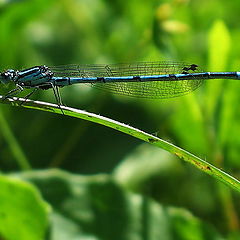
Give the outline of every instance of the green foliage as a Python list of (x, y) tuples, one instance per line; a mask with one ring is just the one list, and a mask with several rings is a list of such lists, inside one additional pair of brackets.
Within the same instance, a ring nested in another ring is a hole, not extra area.
[[(16, 108), (0, 103), (0, 163), (2, 172), (7, 175), (13, 171), (23, 176), (23, 171), (31, 168), (36, 169), (61, 168), (69, 172), (73, 172), (84, 181), (79, 188), (86, 194), (86, 198), (79, 193), (79, 204), (75, 197), (64, 190), (70, 188), (68, 180), (54, 181), (43, 190), (41, 183), (50, 179), (51, 172), (42, 173), (39, 182), (34, 181), (40, 174), (32, 170), (31, 180), (41, 192), (45, 200), (52, 205), (53, 211), (48, 226), (56, 239), (107, 239), (115, 228), (106, 230), (105, 224), (124, 219), (118, 208), (123, 203), (115, 196), (120, 193), (131, 207), (124, 211), (126, 231), (128, 239), (140, 238), (139, 219), (131, 220), (135, 216), (141, 213), (139, 202), (147, 198), (154, 214), (151, 224), (142, 228), (142, 239), (154, 239), (165, 232), (163, 239), (216, 239), (219, 235), (205, 227), (211, 225), (227, 239), (239, 239), (239, 194), (222, 185), (218, 181), (163, 151), (126, 135), (87, 121), (25, 108)], [(0, 71), (10, 68), (21, 69), (37, 65), (55, 65), (75, 63), (107, 63), (164, 60), (183, 61), (197, 64), (206, 71), (238, 71), (240, 65), (239, 50), (239, 1), (207, 0), (140, 0), (136, 1), (82, 0), (8, 0), (0, 2)], [(239, 159), (240, 149), (240, 108), (239, 81), (223, 80), (205, 81), (202, 86), (192, 94), (179, 98), (167, 100), (141, 100), (107, 94), (84, 86), (72, 86), (61, 89), (61, 93), (64, 103), (69, 106), (94, 112), (145, 131), (140, 134), (153, 133), (165, 141), (154, 142), (158, 146), (187, 160), (196, 158), (205, 166), (216, 166), (216, 172), (230, 180), (232, 176), (239, 178), (240, 163)], [(52, 90), (37, 92), (32, 98), (49, 102), (55, 102)], [(109, 193), (108, 198), (100, 195), (97, 191), (87, 194), (91, 184), (100, 189), (99, 184), (108, 185), (102, 190)], [(10, 230), (0, 228), (3, 239), (11, 239)], [(0, 85), (0, 94), (4, 94), (14, 86)], [(51, 199), (64, 197), (68, 200), (61, 206)], [(24, 230), (29, 234), (33, 232), (32, 224), (25, 224)], [(127, 125), (123, 132), (133, 136), (132, 131)], [(101, 216), (101, 205), (108, 215), (108, 219)], [(104, 226), (102, 234), (96, 224), (102, 222)], [(70, 210), (63, 214), (65, 203)], [(97, 204), (91, 209), (86, 202)], [(67, 175), (72, 180), (71, 174), (59, 173), (55, 175)], [(52, 192), (52, 198), (46, 196), (47, 191)], [(169, 221), (174, 221), (174, 226), (168, 227)], [(219, 168), (232, 175), (222, 174)], [(153, 235), (145, 235), (150, 228)], [(97, 173), (105, 174), (102, 181), (102, 175), (95, 177)], [(16, 220), (12, 220), (11, 224), (17, 226)], [(11, 198), (4, 198), (7, 205)], [(147, 217), (143, 216), (142, 221), (147, 221)], [(46, 230), (46, 222), (41, 231)], [(85, 222), (92, 228), (87, 229)], [(53, 189), (59, 189), (59, 195)], [(199, 162), (191, 161), (196, 166)], [(84, 175), (94, 175), (87, 177), (80, 177)], [(137, 203), (132, 202), (136, 197)], [(161, 211), (168, 214), (163, 216)], [(115, 182), (108, 179), (114, 178)]]
[(17, 239), (22, 240), (38, 240), (43, 239), (47, 228), (49, 208), (49, 206), (44, 202), (39, 193), (35, 188), (28, 183), (19, 180), (19, 179), (2, 176), (1, 174), (0, 179), (0, 233), (1, 239), (8, 240), (13, 240)]
[(206, 224), (203, 223), (186, 210), (179, 208), (164, 206), (148, 198), (138, 194), (131, 193), (123, 189), (108, 175), (101, 174), (90, 176), (83, 176), (71, 174), (62, 171), (50, 170), (48, 171), (31, 172), (23, 174), (22, 177), (34, 183), (40, 190), (43, 196), (53, 207), (53, 213), (51, 219), (51, 227), (49, 235), (49, 239), (55, 240), (73, 239), (77, 238), (82, 239), (101, 239), (110, 240), (114, 239), (118, 240), (125, 239), (150, 239), (154, 240), (161, 239), (193, 239), (198, 240), (213, 239), (222, 239), (218, 233)]
[[(9, 103), (18, 106), (22, 106), (24, 100), (24, 107), (29, 108), (38, 109), (42, 109), (42, 110), (74, 117), (86, 120), (97, 123), (127, 134), (134, 137), (149, 143), (160, 148), (161, 148), (194, 165), (202, 171), (205, 172), (214, 177), (238, 191), (240, 191), (240, 182), (209, 163), (178, 147), (153, 135), (144, 132), (140, 130), (127, 125), (105, 117), (84, 111), (76, 109), (63, 106), (59, 107), (57, 104), (53, 104), (47, 103), (28, 100), (20, 98), (14, 99), (4, 99), (1, 103)], [(137, 165), (135, 162), (135, 169), (140, 164), (143, 168), (145, 164), (138, 159)], [(150, 172), (146, 175), (152, 174), (155, 169), (150, 169)], [(155, 164), (155, 163), (151, 156), (152, 163)], [(125, 172), (124, 168), (121, 172)], [(158, 166), (157, 169), (162, 168)]]

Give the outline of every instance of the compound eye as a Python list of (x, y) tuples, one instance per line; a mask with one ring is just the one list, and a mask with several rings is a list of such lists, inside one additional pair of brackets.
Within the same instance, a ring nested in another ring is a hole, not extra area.
[(8, 79), (9, 77), (10, 76), (11, 76), (9, 72), (7, 71), (2, 73), (1, 72), (1, 77), (4, 79)]
[(0, 81), (3, 83), (7, 83), (13, 80), (13, 79), (15, 75), (15, 71), (10, 69), (11, 70), (7, 70), (7, 71), (0, 74)]
[(9, 77), (7, 76), (7, 72), (4, 72), (0, 74), (0, 82), (4, 83), (8, 83), (9, 81)]

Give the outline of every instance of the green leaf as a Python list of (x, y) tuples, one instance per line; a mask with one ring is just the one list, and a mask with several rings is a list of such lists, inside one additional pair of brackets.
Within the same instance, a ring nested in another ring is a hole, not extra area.
[[(176, 113), (171, 116), (171, 131), (175, 132), (177, 137), (177, 141), (181, 142), (183, 148), (187, 147), (187, 148), (193, 150), (191, 151), (196, 152), (201, 155), (206, 155), (208, 147), (207, 146), (208, 142), (206, 140), (206, 131), (204, 123), (204, 118), (199, 103), (197, 102), (196, 95), (190, 94), (181, 98), (181, 102), (177, 106)], [(194, 134), (194, 142), (193, 139), (193, 132)]]
[(202, 222), (187, 211), (183, 209), (172, 207), (166, 207), (150, 199), (140, 195), (131, 193), (127, 191), (116, 183), (111, 176), (106, 175), (84, 176), (70, 174), (66, 172), (57, 170), (48, 170), (44, 171), (35, 171), (22, 174), (22, 177), (31, 181), (38, 186), (44, 197), (53, 207), (53, 214), (51, 219), (50, 240), (81, 239), (110, 240), (114, 239), (119, 240), (139, 240), (143, 239), (156, 240), (162, 239), (166, 240), (187, 239), (201, 240), (210, 239), (221, 239), (220, 235), (208, 225)]
[(213, 23), (213, 25), (211, 29), (210, 28), (209, 37), (209, 71), (223, 71), (226, 67), (227, 62), (231, 45), (231, 39), (229, 31), (227, 27), (223, 21), (222, 20), (218, 20)]
[(0, 233), (1, 239), (8, 240), (42, 240), (45, 234), (48, 222), (48, 218), (49, 206), (44, 202), (39, 193), (32, 185), (21, 180), (0, 175)]
[(163, 149), (177, 156), (185, 161), (190, 163), (202, 171), (214, 177), (220, 181), (228, 185), (234, 189), (240, 192), (240, 182), (228, 174), (209, 163), (178, 147), (153, 135), (144, 132), (140, 130), (130, 126), (111, 119), (106, 117), (102, 117), (102, 116), (85, 111), (64, 106), (59, 107), (58, 105), (49, 103), (19, 98), (9, 98), (4, 100), (4, 102), (0, 96), (0, 102), (5, 103), (11, 104), (15, 106), (22, 106), (28, 108), (36, 109), (54, 113), (62, 114), (82, 119), (97, 123), (114, 129), (149, 143), (155, 146)]
[[(220, 20), (215, 21), (209, 33), (209, 67), (208, 71), (225, 71), (231, 44), (231, 40), (229, 32), (224, 22)], [(208, 116), (212, 116), (216, 108), (217, 101), (223, 90), (224, 84), (224, 80), (220, 80), (216, 79), (217, 80), (209, 81), (207, 83), (207, 93), (205, 101), (205, 105), (208, 115)]]
[(171, 154), (163, 150), (150, 145), (144, 143), (137, 148), (122, 161), (115, 169), (113, 175), (117, 182), (121, 183), (121, 185), (125, 186), (131, 189), (135, 189), (139, 187), (143, 183), (155, 176), (166, 173), (166, 172), (170, 175), (175, 177), (176, 172), (181, 172), (182, 166), (178, 159)]

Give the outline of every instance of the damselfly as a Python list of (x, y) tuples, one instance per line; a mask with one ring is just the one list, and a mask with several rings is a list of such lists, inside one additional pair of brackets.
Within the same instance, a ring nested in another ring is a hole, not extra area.
[(194, 64), (189, 64), (178, 62), (142, 62), (144, 63), (123, 64), (69, 65), (58, 66), (54, 67), (38, 66), (19, 71), (10, 69), (4, 72), (0, 73), (0, 82), (5, 83), (12, 82), (17, 86), (4, 97), (16, 96), (15, 95), (27, 88), (31, 88), (35, 90), (25, 97), (29, 97), (36, 89), (53, 89), (58, 104), (62, 103), (59, 94), (58, 88), (78, 83), (81, 84), (89, 84), (97, 88), (107, 90), (114, 93), (143, 98), (170, 98), (180, 96), (188, 93), (199, 87), (204, 80), (211, 79), (240, 79), (240, 72), (207, 72), (201, 71), (198, 65)]

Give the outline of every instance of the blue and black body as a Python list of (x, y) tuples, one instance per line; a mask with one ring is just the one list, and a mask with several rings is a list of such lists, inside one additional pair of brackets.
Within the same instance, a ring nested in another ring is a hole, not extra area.
[(7, 97), (15, 95), (19, 92), (23, 91), (25, 88), (42, 89), (46, 90), (52, 88), (58, 101), (60, 100), (60, 96), (56, 96), (56, 92), (58, 95), (58, 87), (62, 87), (74, 84), (89, 84), (97, 88), (104, 89), (115, 93), (138, 97), (149, 98), (167, 98), (176, 97), (191, 92), (200, 86), (203, 80), (214, 79), (240, 79), (240, 72), (204, 72), (199, 69), (198, 65), (194, 64), (189, 64), (174, 62), (144, 62), (146, 63), (123, 64), (115, 64), (105, 65), (101, 64), (91, 65), (69, 65), (53, 67), (41, 66), (37, 66), (20, 71), (11, 69), (4, 72), (0, 73), (0, 82), (5, 83), (13, 82), (17, 86), (7, 96)]

